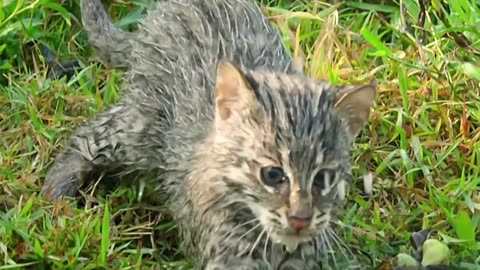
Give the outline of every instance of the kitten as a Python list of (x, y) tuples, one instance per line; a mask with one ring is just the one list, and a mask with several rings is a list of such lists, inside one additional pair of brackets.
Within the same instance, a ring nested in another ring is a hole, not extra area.
[(181, 235), (185, 254), (193, 258), (196, 269), (307, 269), (320, 269), (325, 253), (323, 236), (335, 217), (336, 210), (344, 198), (345, 183), (349, 180), (351, 172), (349, 150), (356, 137), (367, 121), (376, 95), (375, 85), (337, 86), (299, 74), (292, 66), (292, 59), (286, 49), (278, 32), (273, 28), (257, 6), (245, 0), (172, 0), (160, 3), (149, 13), (136, 32), (128, 33), (115, 28), (98, 0), (81, 0), (83, 23), (91, 43), (103, 61), (126, 70), (126, 91), (121, 101), (78, 129), (72, 136), (48, 173), (43, 191), (50, 200), (74, 195), (99, 172), (122, 174), (155, 172), (158, 176), (161, 188), (169, 195), (168, 205), (172, 210)]

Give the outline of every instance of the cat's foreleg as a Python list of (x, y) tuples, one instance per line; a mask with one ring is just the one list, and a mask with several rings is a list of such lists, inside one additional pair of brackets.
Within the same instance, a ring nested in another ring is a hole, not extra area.
[(122, 166), (126, 163), (131, 163), (140, 162), (145, 159), (141, 157), (147, 155), (142, 148), (141, 142), (142, 134), (145, 130), (146, 120), (145, 115), (139, 109), (121, 102), (102, 113), (98, 114), (95, 118), (84, 125), (78, 128), (65, 145), (63, 150), (56, 159), (48, 173), (42, 190), (45, 196), (51, 200), (62, 197), (69, 196), (74, 196), (82, 186), (93, 180), (92, 175), (101, 171), (108, 172), (114, 170), (123, 170)]

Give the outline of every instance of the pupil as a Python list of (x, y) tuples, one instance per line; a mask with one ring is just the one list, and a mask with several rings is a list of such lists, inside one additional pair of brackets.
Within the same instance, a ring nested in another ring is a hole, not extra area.
[(275, 186), (281, 184), (285, 181), (285, 177), (283, 169), (279, 167), (269, 166), (268, 166), (261, 169), (261, 177), (264, 184), (274, 187)]
[(274, 169), (270, 171), (269, 175), (272, 180), (279, 180), (280, 177), (281, 179), (281, 174), (276, 170)]

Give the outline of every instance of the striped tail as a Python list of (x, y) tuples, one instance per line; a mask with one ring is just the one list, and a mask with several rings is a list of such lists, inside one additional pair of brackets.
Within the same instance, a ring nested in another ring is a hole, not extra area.
[(102, 62), (110, 67), (123, 69), (128, 68), (128, 61), (132, 48), (133, 33), (123, 31), (115, 26), (106, 12), (100, 0), (81, 0), (81, 12), (83, 24), (90, 44), (95, 50), (97, 55)]

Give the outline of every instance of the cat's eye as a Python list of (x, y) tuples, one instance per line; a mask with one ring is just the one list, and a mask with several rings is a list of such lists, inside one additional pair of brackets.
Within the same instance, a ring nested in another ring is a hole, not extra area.
[(318, 171), (314, 178), (313, 183), (313, 187), (316, 191), (321, 192), (330, 187), (333, 183), (335, 176), (335, 170), (331, 169), (326, 169), (326, 168)]
[(261, 169), (261, 178), (264, 184), (272, 187), (278, 185), (282, 183), (286, 180), (286, 177), (284, 172), (282, 168), (274, 166), (268, 166)]

